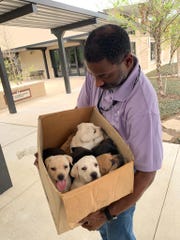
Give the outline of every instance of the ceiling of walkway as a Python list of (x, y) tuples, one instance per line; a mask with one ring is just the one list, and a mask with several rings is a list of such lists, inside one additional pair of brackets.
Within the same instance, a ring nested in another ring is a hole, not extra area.
[(106, 14), (87, 10), (71, 6), (58, 2), (47, 0), (36, 0), (32, 1), (20, 0), (0, 0), (0, 24), (12, 26), (28, 27), (35, 28), (53, 29), (59, 27), (66, 30), (74, 29), (75, 30), (88, 32), (90, 31), (99, 25), (103, 24), (108, 22)]

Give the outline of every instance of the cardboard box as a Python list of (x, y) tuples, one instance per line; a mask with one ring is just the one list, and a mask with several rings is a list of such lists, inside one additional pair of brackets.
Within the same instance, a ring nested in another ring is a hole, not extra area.
[[(134, 170), (133, 157), (132, 153), (127, 145), (123, 140), (118, 133), (98, 111), (97, 108), (89, 107), (87, 108), (83, 108), (54, 113), (40, 116), (38, 124), (38, 143), (39, 165), (39, 172), (43, 187), (45, 192), (58, 234), (65, 232), (79, 225), (78, 222), (91, 213), (106, 206), (115, 201), (133, 192)], [(62, 194), (55, 187), (50, 179), (42, 160), (42, 150), (49, 147), (58, 147), (62, 145), (80, 122), (91, 122), (103, 128), (110, 138), (112, 138), (119, 150), (127, 160), (126, 164), (118, 169), (94, 181), (76, 189), (67, 192)]]

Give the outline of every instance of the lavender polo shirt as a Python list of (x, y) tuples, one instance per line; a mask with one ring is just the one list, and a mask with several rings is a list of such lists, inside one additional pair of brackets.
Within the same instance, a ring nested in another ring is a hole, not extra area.
[[(141, 171), (148, 172), (155, 171), (161, 168), (163, 155), (160, 117), (157, 97), (154, 89), (149, 81), (142, 71), (139, 71), (139, 64), (137, 62), (133, 70), (123, 85), (109, 90), (104, 90), (99, 106), (107, 110), (111, 106), (114, 99), (118, 103), (112, 107), (109, 111), (102, 111), (103, 116), (109, 121), (120, 134), (128, 145), (129, 145), (134, 155), (135, 161), (135, 169)], [(85, 82), (82, 87), (81, 91), (78, 98), (77, 105), (78, 107), (97, 106), (101, 94), (103, 90), (100, 88), (96, 87), (95, 82), (92, 75), (87, 74)], [(134, 82), (138, 80), (136, 84)]]

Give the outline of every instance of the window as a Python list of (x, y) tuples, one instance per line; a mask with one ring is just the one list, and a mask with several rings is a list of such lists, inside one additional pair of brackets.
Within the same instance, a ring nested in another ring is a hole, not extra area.
[(155, 59), (155, 42), (151, 42), (150, 45), (150, 59), (151, 61)]
[(135, 42), (131, 42), (131, 51), (135, 56), (136, 54), (136, 43)]

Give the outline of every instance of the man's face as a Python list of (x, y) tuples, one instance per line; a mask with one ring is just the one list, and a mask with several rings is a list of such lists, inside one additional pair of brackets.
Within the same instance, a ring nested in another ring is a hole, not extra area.
[(99, 87), (108, 89), (111, 88), (118, 86), (123, 80), (127, 78), (129, 71), (129, 69), (125, 63), (125, 59), (123, 60), (119, 63), (113, 64), (106, 59), (104, 57), (104, 59), (98, 62), (88, 62), (86, 63), (88, 71), (91, 73), (94, 78), (96, 82), (96, 86)]

